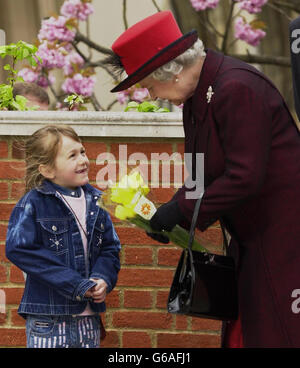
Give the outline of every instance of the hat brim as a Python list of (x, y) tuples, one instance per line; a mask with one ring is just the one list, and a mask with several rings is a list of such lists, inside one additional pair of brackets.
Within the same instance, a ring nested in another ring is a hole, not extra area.
[(111, 90), (112, 93), (121, 91), (127, 89), (140, 81), (150, 74), (158, 68), (163, 65), (175, 58), (181, 54), (193, 45), (196, 41), (198, 37), (196, 29), (184, 35), (163, 49), (154, 56)]

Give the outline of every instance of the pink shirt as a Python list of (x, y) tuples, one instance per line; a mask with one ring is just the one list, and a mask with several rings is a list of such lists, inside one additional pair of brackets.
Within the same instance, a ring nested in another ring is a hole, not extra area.
[[(65, 200), (74, 213), (76, 214), (77, 218), (75, 217), (81, 236), (84, 250), (85, 261), (86, 269), (88, 266), (88, 245), (86, 236), (84, 230), (86, 233), (86, 201), (85, 197), (84, 192), (81, 187), (81, 193), (80, 197), (65, 196), (58, 192)], [(96, 314), (92, 310), (89, 301), (84, 311), (80, 315), (87, 315)], [(79, 225), (78, 220), (80, 223)]]

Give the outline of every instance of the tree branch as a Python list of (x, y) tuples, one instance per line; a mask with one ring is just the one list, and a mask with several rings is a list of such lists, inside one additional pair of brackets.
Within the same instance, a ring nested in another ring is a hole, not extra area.
[(127, 0), (123, 0), (123, 19), (125, 30), (129, 29), (128, 28), (128, 23), (126, 15), (127, 5)]
[(94, 93), (90, 96), (90, 100), (93, 106), (96, 111), (100, 111), (103, 110), (103, 109), (97, 99)]
[(198, 14), (198, 17), (199, 21), (203, 27), (207, 30), (208, 34), (208, 38), (209, 37), (211, 41), (214, 46), (214, 47), (217, 51), (221, 51), (220, 50), (217, 44), (216, 43), (214, 38), (215, 34), (210, 28), (209, 30), (208, 24), (202, 20), (201, 15), (202, 14)]
[(278, 5), (270, 3), (266, 3), (266, 6), (270, 7), (272, 9), (285, 17), (290, 21), (292, 21), (292, 18), (288, 16), (289, 15), (285, 13)]
[(300, 13), (300, 6), (298, 6), (292, 3), (292, 5), (290, 2), (280, 1), (275, 0), (274, 3), (274, 5), (281, 6), (289, 9), (298, 13)]
[(223, 38), (225, 36), (220, 32), (216, 29), (216, 28), (211, 22), (209, 18), (209, 14), (207, 10), (203, 13), (205, 14), (207, 24), (212, 28), (213, 32), (215, 32), (219, 37)]
[(108, 55), (112, 55), (113, 53), (111, 49), (103, 47), (90, 40), (85, 36), (79, 32), (78, 31), (75, 37), (75, 41), (84, 43), (90, 47), (101, 53)]
[(74, 42), (72, 42), (72, 45), (76, 51), (82, 58), (85, 62), (89, 62), (89, 59), (81, 52), (77, 46), (78, 45)]
[(256, 55), (246, 54), (248, 55), (242, 54), (227, 54), (227, 55), (232, 57), (237, 58), (248, 63), (258, 64), (262, 64), (275, 65), (285, 67), (291, 67), (291, 62), (289, 57), (277, 56), (260, 55)]
[(84, 67), (100, 67), (104, 69), (115, 81), (119, 82), (119, 80), (109, 69), (102, 61), (92, 62), (87, 61)]
[(226, 23), (225, 32), (221, 49), (224, 54), (226, 52), (227, 40), (229, 35), (230, 25), (231, 24), (234, 7), (236, 3), (233, 1), (232, 0), (230, 7), (229, 15)]
[(116, 100), (113, 101), (107, 106), (106, 111), (109, 111), (112, 107), (114, 104), (118, 102), (117, 98)]
[(161, 10), (157, 4), (155, 0), (152, 0), (153, 5), (155, 6), (158, 12), (162, 11)]

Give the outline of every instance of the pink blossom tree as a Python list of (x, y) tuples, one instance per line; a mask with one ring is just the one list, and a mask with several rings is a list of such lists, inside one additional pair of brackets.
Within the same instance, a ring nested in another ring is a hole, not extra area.
[[(25, 81), (37, 83), (45, 88), (49, 87), (55, 97), (57, 109), (67, 109), (64, 102), (69, 94), (81, 95), (81, 101), (92, 103), (95, 110), (109, 110), (115, 103), (126, 104), (132, 101), (141, 102), (149, 99), (148, 92), (137, 85), (117, 94), (116, 99), (109, 106), (103, 107), (96, 96), (94, 91), (96, 83), (96, 68), (104, 68), (117, 83), (117, 79), (106, 66), (102, 59), (96, 62), (92, 61), (89, 56), (80, 51), (79, 44), (84, 44), (95, 50), (103, 57), (112, 54), (111, 50), (100, 45), (79, 31), (79, 22), (89, 22), (89, 17), (94, 11), (92, 0), (65, 0), (58, 14), (42, 21), (40, 30), (38, 34), (38, 49), (37, 56), (43, 61), (38, 61), (36, 66), (27, 66), (18, 73)], [(258, 47), (264, 40), (267, 30), (266, 24), (259, 17), (262, 9), (267, 6), (273, 7), (284, 16), (288, 16), (289, 9), (285, 0), (190, 0), (187, 4), (192, 7), (195, 13), (206, 13), (204, 25), (218, 40), (219, 50), (226, 54), (230, 54), (233, 45), (239, 42), (252, 47)], [(291, 61), (286, 58), (269, 57), (262, 55), (252, 54), (248, 50), (246, 54), (234, 55), (248, 62), (289, 66)], [(210, 14), (218, 9), (221, 3), (229, 8), (229, 15), (222, 33), (210, 19)], [(55, 78), (52, 72), (56, 69), (61, 69), (63, 73), (63, 79), (58, 92), (54, 87)], [(127, 0), (122, 0), (124, 28), (128, 28), (126, 12)], [(160, 10), (155, 0), (151, 0), (156, 9)], [(71, 108), (76, 109), (76, 104)]]

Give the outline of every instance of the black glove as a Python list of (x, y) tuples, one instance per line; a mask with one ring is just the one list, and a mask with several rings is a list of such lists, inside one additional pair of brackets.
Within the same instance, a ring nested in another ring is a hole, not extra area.
[(168, 202), (159, 207), (153, 217), (151, 218), (150, 223), (151, 228), (156, 231), (163, 231), (161, 230), (171, 231), (175, 225), (179, 224), (184, 218), (179, 208), (178, 202), (175, 200)]
[(158, 233), (154, 233), (146, 231), (146, 234), (150, 237), (156, 241), (160, 242), (164, 244), (168, 244), (169, 242), (169, 238), (166, 236)]

